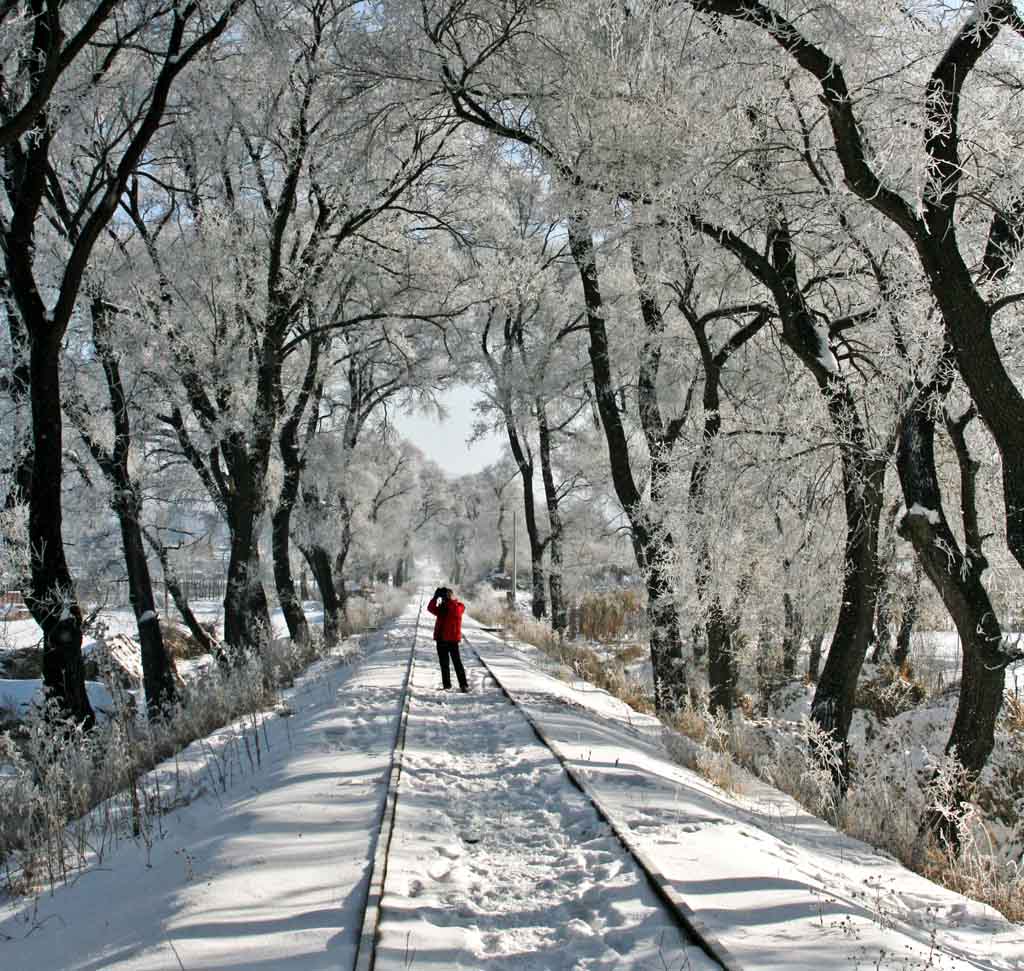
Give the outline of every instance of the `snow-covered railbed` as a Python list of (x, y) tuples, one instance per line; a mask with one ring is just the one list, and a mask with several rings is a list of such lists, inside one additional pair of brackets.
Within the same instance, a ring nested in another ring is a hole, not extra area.
[(993, 910), (936, 885), (906, 870), (891, 858), (833, 830), (774, 789), (749, 779), (741, 795), (725, 794), (695, 774), (673, 763), (661, 744), (661, 731), (655, 719), (635, 713), (602, 691), (581, 684), (569, 685), (543, 673), (531, 662), (532, 649), (508, 645), (468, 623), (466, 628), (473, 646), (601, 804), (617, 826), (653, 860), (670, 885), (744, 968), (760, 971), (816, 971), (828, 967), (893, 969), (1024, 969), (1024, 933)]
[(496, 971), (573, 971), (719, 968), (695, 944), (684, 937), (674, 919), (650, 887), (644, 874), (530, 727), (479, 665), (467, 658), (472, 693), (442, 692), (432, 641), (421, 635), (417, 652), (394, 830), (388, 860), (375, 964), (376, 971), (452, 971), (457, 968)]
[(333, 971), (353, 964), (402, 702), (409, 649), (416, 624), (416, 603), (394, 625), (363, 640), (364, 659), (354, 666), (319, 665), (284, 695), (291, 716), (268, 719), (262, 765), (219, 792), (202, 769), (189, 766), (212, 753), (217, 740), (199, 741), (177, 757), (177, 763), (200, 783), (192, 801), (161, 818), (148, 846), (126, 841), (97, 867), (36, 900), (0, 902), (0, 967), (15, 971), (163, 971), (272, 968), (276, 971)]

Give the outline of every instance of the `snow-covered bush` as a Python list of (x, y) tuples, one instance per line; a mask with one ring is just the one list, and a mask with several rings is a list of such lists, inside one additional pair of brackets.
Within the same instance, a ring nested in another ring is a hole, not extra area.
[[(1024, 917), (1024, 867), (1021, 854), (1024, 837), (1024, 732), (1005, 731), (1007, 717), (990, 762), (975, 788), (973, 801), (956, 803), (949, 797), (964, 785), (963, 768), (953, 755), (941, 754), (951, 714), (949, 698), (906, 708), (902, 690), (894, 708), (906, 710), (882, 720), (868, 710), (857, 713), (852, 778), (844, 793), (834, 783), (841, 755), (836, 743), (808, 718), (775, 717), (752, 719), (737, 710), (728, 719), (713, 716), (705, 707), (690, 705), (667, 720), (666, 746), (673, 758), (727, 790), (735, 790), (741, 765), (850, 835), (889, 852), (906, 865), (955, 890), (988, 903), (1015, 921)], [(922, 831), (922, 820), (929, 809), (947, 814), (949, 829), (956, 837), (946, 843)], [(725, 756), (734, 764), (732, 774), (722, 765)]]

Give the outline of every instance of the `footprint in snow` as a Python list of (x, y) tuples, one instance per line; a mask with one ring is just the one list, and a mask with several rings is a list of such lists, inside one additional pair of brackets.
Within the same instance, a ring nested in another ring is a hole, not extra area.
[(581, 919), (574, 918), (565, 925), (566, 932), (569, 937), (578, 938), (589, 938), (594, 936), (595, 932), (591, 926)]
[(431, 878), (436, 881), (442, 881), (450, 874), (452, 866), (451, 860), (446, 859), (440, 859), (433, 862), (428, 869), (428, 873)]

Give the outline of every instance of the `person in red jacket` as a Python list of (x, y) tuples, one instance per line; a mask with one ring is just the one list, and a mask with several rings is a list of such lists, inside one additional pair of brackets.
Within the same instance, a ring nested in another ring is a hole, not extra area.
[(459, 643), (461, 639), (461, 620), (466, 606), (457, 599), (451, 589), (439, 586), (427, 606), (427, 610), (436, 617), (434, 629), (434, 637), (441, 669), (443, 689), (448, 691), (451, 687), (450, 665), (454, 666), (460, 689), (464, 693), (469, 690), (465, 672), (460, 654)]

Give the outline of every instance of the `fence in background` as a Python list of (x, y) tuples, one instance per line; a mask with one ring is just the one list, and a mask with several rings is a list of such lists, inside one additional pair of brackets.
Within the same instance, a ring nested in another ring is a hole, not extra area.
[[(84, 578), (75, 580), (75, 589), (79, 602), (85, 605), (104, 605), (112, 607), (127, 607), (130, 603), (128, 583), (126, 579)], [(190, 601), (207, 600), (224, 600), (226, 584), (224, 577), (187, 576), (179, 579), (185, 597)], [(19, 588), (0, 587), (0, 608), (23, 605), (23, 591)], [(173, 606), (171, 598), (162, 581), (154, 578), (154, 592), (159, 606)]]

